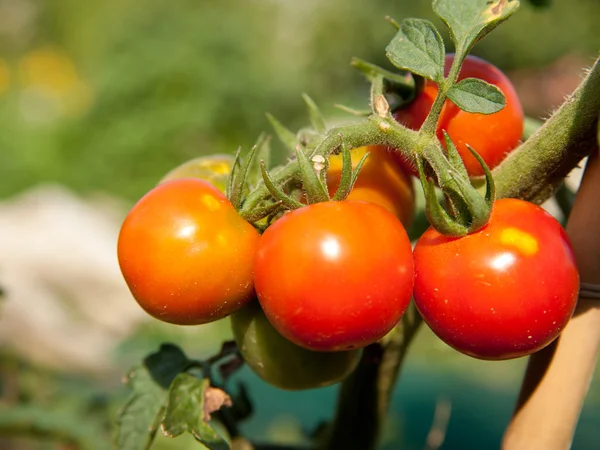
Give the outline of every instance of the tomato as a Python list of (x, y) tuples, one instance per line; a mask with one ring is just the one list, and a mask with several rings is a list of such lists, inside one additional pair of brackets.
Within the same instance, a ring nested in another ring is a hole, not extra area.
[[(489, 115), (470, 113), (462, 110), (449, 100), (445, 102), (437, 126), (437, 136), (445, 147), (443, 130), (446, 130), (460, 153), (470, 176), (484, 175), (482, 167), (465, 146), (468, 144), (478, 152), (490, 168), (497, 166), (511, 150), (519, 144), (523, 133), (524, 115), (522, 107), (516, 92), (511, 82), (498, 68), (482, 59), (469, 55), (464, 61), (457, 81), (467, 78), (479, 78), (500, 88), (506, 98), (506, 106), (498, 112)], [(411, 104), (394, 113), (395, 119), (412, 129), (419, 129), (427, 116), (438, 92), (438, 87), (434, 82), (427, 80), (423, 90)], [(447, 75), (454, 58), (452, 54), (446, 56), (445, 67)], [(412, 168), (414, 174), (416, 169)]]
[(322, 387), (337, 383), (342, 380), (354, 370), (360, 360), (361, 350), (327, 353), (311, 351), (296, 345), (279, 334), (267, 319), (258, 302), (253, 301), (230, 317), (234, 337), (242, 356), (251, 369), (265, 381), (281, 389), (292, 390), (308, 389)]
[[(370, 154), (362, 167), (353, 189), (347, 199), (352, 200), (362, 200), (380, 205), (392, 212), (407, 228), (410, 224), (415, 212), (415, 195), (412, 180), (398, 163), (397, 158), (393, 151), (383, 146), (370, 146), (351, 149), (353, 169), (367, 152)], [(327, 183), (330, 195), (333, 195), (339, 186), (342, 168), (342, 155), (330, 155), (327, 176)]]
[(276, 221), (261, 235), (254, 263), (255, 289), (267, 318), (282, 335), (298, 345), (315, 351), (339, 351), (363, 347), (380, 339), (394, 327), (408, 306), (412, 291), (414, 275), (411, 245), (401, 222), (382, 206), (360, 201), (320, 202), (289, 212)]
[(478, 358), (495, 360), (519, 357), (538, 351), (553, 341), (569, 321), (576, 305), (579, 283), (578, 271), (569, 239), (560, 224), (540, 207), (522, 200), (505, 199), (495, 202), (489, 223), (479, 231), (462, 238), (445, 237), (430, 227), (420, 238), (414, 250), (415, 272), (414, 300), (427, 325), (446, 343), (459, 351)]
[(122, 273), (134, 297), (146, 312), (158, 319), (175, 324), (188, 325), (206, 323), (225, 317), (247, 303), (253, 296), (252, 262), (260, 234), (250, 224), (243, 220), (225, 196), (216, 188), (207, 182), (199, 179), (184, 178), (163, 183), (146, 194), (129, 212), (122, 226), (118, 241), (118, 259)]
[(169, 181), (182, 178), (197, 178), (205, 180), (214, 186), (218, 188), (221, 192), (225, 192), (229, 176), (234, 163), (234, 156), (225, 154), (216, 154), (195, 158), (190, 160), (173, 169), (169, 172), (160, 180), (159, 184)]

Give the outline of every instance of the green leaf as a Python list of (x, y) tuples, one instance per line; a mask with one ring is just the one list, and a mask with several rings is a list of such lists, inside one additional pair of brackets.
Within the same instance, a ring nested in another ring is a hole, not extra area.
[(451, 87), (448, 91), (447, 95), (458, 107), (470, 113), (491, 114), (495, 113), (503, 109), (506, 104), (506, 99), (503, 93), (498, 87), (476, 78), (466, 78)]
[(309, 113), (311, 123), (314, 129), (319, 133), (324, 133), (326, 130), (326, 126), (324, 118), (319, 108), (316, 104), (311, 97), (304, 93), (302, 96), (307, 106)]
[(189, 365), (189, 361), (183, 352), (176, 346), (169, 344), (163, 344), (159, 351), (148, 356), (142, 365), (131, 370), (126, 377), (126, 383), (133, 391), (118, 414), (116, 446), (120, 450), (145, 450), (151, 447), (167, 397), (167, 390), (174, 378)]
[(205, 394), (209, 386), (209, 379), (199, 379), (187, 373), (181, 373), (174, 380), (169, 391), (168, 400), (162, 425), (162, 431), (166, 436), (175, 437), (185, 432), (189, 432), (201, 443), (211, 450), (229, 450), (229, 444), (211, 427), (204, 421)]
[(405, 19), (400, 25), (400, 29), (386, 48), (387, 56), (394, 66), (404, 69), (439, 83), (444, 80), (444, 59), (445, 51), (442, 39), (438, 32), (432, 23), (426, 20), (418, 19)]
[(518, 8), (520, 3), (516, 0), (434, 0), (433, 5), (434, 12), (439, 16), (450, 29), (451, 37), (457, 49), (457, 53), (467, 53), (477, 41), (481, 39), (501, 23), (509, 18)]
[(165, 391), (158, 385), (154, 381), (146, 368), (142, 366), (130, 371), (127, 375), (126, 382), (133, 390), (125, 404), (118, 413), (117, 424), (118, 429), (116, 446), (120, 450), (145, 450), (151, 447), (157, 428), (157, 419), (162, 410), (166, 395)]

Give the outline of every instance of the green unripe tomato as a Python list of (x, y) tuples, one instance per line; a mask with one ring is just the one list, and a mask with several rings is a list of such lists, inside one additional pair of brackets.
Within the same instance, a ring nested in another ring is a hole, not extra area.
[(361, 356), (361, 350), (356, 350), (341, 352), (315, 352), (298, 346), (280, 335), (267, 319), (257, 301), (253, 301), (234, 314), (230, 316), (234, 338), (245, 361), (256, 374), (268, 383), (281, 389), (290, 390), (298, 390), (322, 387), (334, 384), (342, 380), (356, 368)]
[(160, 184), (171, 180), (183, 178), (198, 178), (207, 181), (217, 188), (222, 192), (225, 192), (228, 180), (234, 161), (234, 156), (225, 154), (216, 154), (199, 157), (188, 161), (173, 169), (164, 176), (159, 183)]

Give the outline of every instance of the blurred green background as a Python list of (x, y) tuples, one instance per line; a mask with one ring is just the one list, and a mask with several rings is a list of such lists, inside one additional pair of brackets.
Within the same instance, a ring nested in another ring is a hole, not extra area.
[[(386, 66), (384, 47), (395, 31), (383, 18), (425, 17), (442, 26), (432, 13), (429, 1), (373, 0), (106, 0), (98, 2), (75, 0), (0, 0), (0, 255), (0, 284), (6, 292), (0, 306), (0, 449), (71, 448), (39, 438), (1, 437), (9, 431), (27, 430), (34, 417), (38, 426), (53, 420), (66, 427), (76, 425), (86, 440), (107, 447), (111, 434), (111, 420), (126, 394), (119, 381), (125, 370), (164, 341), (179, 342), (190, 355), (209, 356), (229, 333), (227, 323), (185, 330), (154, 323), (138, 311), (119, 276), (114, 251), (118, 226), (128, 208), (171, 168), (192, 157), (213, 153), (231, 153), (240, 145), (247, 149), (268, 125), (264, 113), (268, 110), (294, 130), (308, 122), (299, 94), (308, 92), (334, 121), (348, 119), (332, 105), (339, 102), (361, 109), (367, 105), (368, 84), (348, 64), (353, 55)], [(486, 363), (459, 356), (422, 329), (402, 376), (386, 435), (386, 448), (422, 449), (437, 399), (448, 399), (453, 407), (444, 449), (497, 448), (514, 403), (525, 361)], [(529, 116), (545, 117), (577, 86), (585, 67), (591, 65), (600, 48), (600, 2), (596, 0), (555, 0), (548, 8), (535, 8), (525, 1), (517, 14), (475, 47), (474, 53), (495, 63), (513, 79)], [(284, 393), (263, 384), (245, 369), (239, 376), (250, 385), (257, 411), (243, 427), (250, 436), (295, 443), (331, 414), (336, 388), (300, 393)], [(573, 448), (592, 449), (600, 442), (600, 385), (594, 380)], [(2, 412), (23, 408), (24, 419), (11, 427), (2, 422)], [(194, 443), (182, 438), (170, 441), (160, 439), (156, 448), (195, 448)], [(31, 431), (43, 436), (43, 427)]]

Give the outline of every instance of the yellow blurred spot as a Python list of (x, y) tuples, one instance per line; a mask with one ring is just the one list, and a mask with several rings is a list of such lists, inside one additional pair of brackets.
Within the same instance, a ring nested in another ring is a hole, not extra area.
[(18, 63), (18, 79), (25, 92), (33, 93), (58, 105), (61, 113), (68, 114), (78, 113), (85, 110), (91, 105), (92, 93), (89, 87), (80, 76), (73, 62), (66, 54), (51, 48), (41, 48), (27, 53)]
[(227, 241), (226, 237), (222, 234), (217, 234), (216, 239), (219, 245), (224, 245), (228, 242)]
[(500, 239), (503, 245), (515, 247), (523, 254), (530, 256), (535, 255), (538, 251), (539, 247), (538, 242), (532, 235), (516, 228), (506, 228), (501, 232)]
[(220, 202), (212, 196), (210, 195), (206, 194), (202, 197), (202, 201), (209, 211), (212, 212), (219, 210), (221, 206)]
[(0, 59), (0, 94), (4, 93), (9, 87), (10, 85), (10, 72), (6, 63), (3, 59)]

